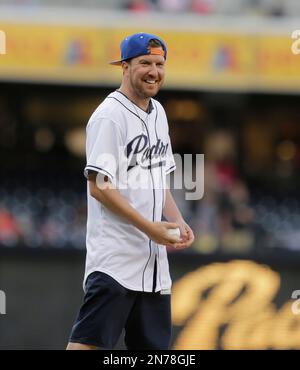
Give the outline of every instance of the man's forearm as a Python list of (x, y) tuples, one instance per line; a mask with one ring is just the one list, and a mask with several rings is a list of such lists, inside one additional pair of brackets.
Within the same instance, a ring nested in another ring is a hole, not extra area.
[(92, 196), (100, 202), (108, 209), (112, 212), (126, 219), (130, 223), (136, 227), (143, 232), (147, 232), (151, 222), (143, 217), (140, 213), (135, 210), (129, 203), (120, 193), (117, 189), (111, 188), (104, 189), (100, 190), (97, 186), (95, 182), (90, 183), (90, 191)]
[(183, 219), (182, 215), (177, 206), (169, 189), (167, 189), (166, 192), (166, 198), (165, 205), (163, 210), (163, 214), (167, 221), (171, 222), (175, 222)]

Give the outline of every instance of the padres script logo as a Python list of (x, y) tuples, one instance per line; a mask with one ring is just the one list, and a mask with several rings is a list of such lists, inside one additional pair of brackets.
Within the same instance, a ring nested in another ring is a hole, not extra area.
[(278, 311), (272, 302), (277, 293), (280, 286), (280, 276), (268, 267), (249, 261), (233, 261), (228, 263), (216, 263), (187, 274), (180, 280), (174, 284), (172, 301), (173, 324), (183, 327), (174, 344), (174, 349), (214, 349), (218, 348), (229, 349), (300, 349), (300, 315), (293, 315), (291, 308), (293, 301), (287, 301)]
[[(127, 144), (126, 153), (128, 159), (131, 155), (130, 164), (128, 170), (139, 164), (143, 167), (143, 163), (156, 158), (165, 157), (167, 153), (168, 145), (163, 143), (159, 138), (156, 143), (156, 144), (151, 146), (151, 149), (148, 145), (148, 137), (142, 134), (137, 136)], [(138, 163), (137, 156), (140, 155), (140, 163)], [(145, 168), (149, 168), (148, 164)]]

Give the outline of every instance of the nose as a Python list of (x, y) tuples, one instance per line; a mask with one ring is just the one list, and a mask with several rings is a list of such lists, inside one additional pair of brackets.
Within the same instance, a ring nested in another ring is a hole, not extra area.
[(157, 67), (155, 63), (152, 63), (150, 66), (148, 73), (149, 77), (157, 77), (158, 75), (158, 71)]

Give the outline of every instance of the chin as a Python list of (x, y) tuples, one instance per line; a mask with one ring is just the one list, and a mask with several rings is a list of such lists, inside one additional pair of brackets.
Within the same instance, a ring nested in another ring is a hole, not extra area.
[(148, 97), (154, 97), (156, 94), (157, 96), (157, 94), (159, 90), (159, 88), (156, 88), (152, 90), (150, 89), (145, 91), (145, 96)]
[(147, 97), (150, 98), (151, 98), (157, 95), (158, 91), (157, 89), (157, 91), (150, 93), (147, 94)]

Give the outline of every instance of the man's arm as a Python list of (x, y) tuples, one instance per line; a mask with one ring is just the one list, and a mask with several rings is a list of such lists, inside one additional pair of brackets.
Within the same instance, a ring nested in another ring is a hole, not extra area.
[(174, 245), (177, 240), (175, 236), (168, 236), (167, 230), (171, 228), (176, 228), (180, 225), (176, 223), (162, 222), (152, 222), (146, 219), (136, 210), (135, 210), (106, 177), (99, 175), (97, 184), (97, 173), (90, 173), (88, 177), (90, 195), (103, 204), (108, 209), (112, 212), (126, 219), (130, 223), (146, 234), (150, 239), (159, 244), (168, 245)]
[(177, 249), (184, 249), (192, 245), (194, 239), (194, 235), (192, 230), (189, 226), (184, 220), (181, 213), (176, 204), (170, 190), (166, 188), (166, 198), (165, 205), (163, 211), (163, 215), (167, 221), (177, 223), (180, 229), (182, 241), (183, 242), (177, 243), (173, 246)]

